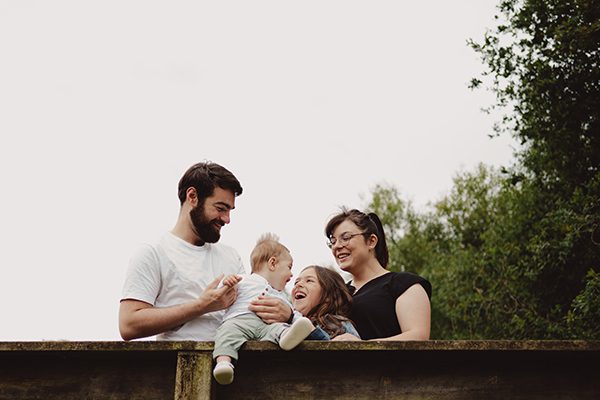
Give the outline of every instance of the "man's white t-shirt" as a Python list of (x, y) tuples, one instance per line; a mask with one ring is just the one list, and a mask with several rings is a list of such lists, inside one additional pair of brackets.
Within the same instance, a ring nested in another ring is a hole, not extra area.
[[(207, 243), (202, 246), (195, 246), (168, 232), (159, 242), (153, 245), (148, 244), (141, 246), (131, 259), (123, 288), (122, 299), (132, 299), (142, 301), (159, 308), (177, 305), (197, 299), (208, 285), (220, 275), (246, 274), (239, 254), (231, 247), (220, 244)], [(214, 341), (216, 330), (222, 322), (225, 311), (221, 310), (200, 316), (172, 330), (158, 335), (156, 340), (189, 340)]]

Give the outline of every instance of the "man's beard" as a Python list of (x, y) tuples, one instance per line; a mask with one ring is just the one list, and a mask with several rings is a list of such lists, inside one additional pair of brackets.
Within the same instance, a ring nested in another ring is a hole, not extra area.
[(220, 221), (216, 219), (209, 221), (204, 212), (204, 204), (200, 204), (190, 211), (190, 215), (193, 226), (196, 234), (199, 238), (201, 242), (206, 243), (216, 243), (220, 238), (220, 232), (215, 225), (216, 223), (220, 224)]

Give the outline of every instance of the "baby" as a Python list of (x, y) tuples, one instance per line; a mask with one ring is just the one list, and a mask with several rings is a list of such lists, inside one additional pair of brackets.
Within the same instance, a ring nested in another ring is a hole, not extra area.
[(230, 286), (238, 285), (238, 295), (236, 300), (226, 311), (222, 325), (217, 329), (213, 358), (217, 361), (212, 374), (218, 383), (224, 385), (229, 384), (233, 381), (234, 367), (231, 360), (237, 360), (239, 348), (248, 340), (265, 340), (278, 344), (284, 350), (291, 350), (303, 341), (315, 328), (309, 319), (304, 317), (296, 311), (293, 324), (279, 323), (266, 324), (255, 314), (248, 310), (249, 303), (260, 295), (277, 297), (293, 308), (283, 291), (286, 284), (291, 278), (292, 274), (291, 270), (293, 261), (288, 249), (280, 243), (278, 237), (272, 234), (265, 234), (260, 238), (251, 254), (251, 261), (252, 273), (248, 275), (231, 275), (223, 278), (223, 285)]

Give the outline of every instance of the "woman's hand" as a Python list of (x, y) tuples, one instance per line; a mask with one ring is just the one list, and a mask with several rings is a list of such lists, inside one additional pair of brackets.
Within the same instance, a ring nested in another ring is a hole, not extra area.
[(259, 296), (257, 299), (252, 301), (249, 310), (257, 314), (265, 323), (270, 324), (276, 322), (285, 322), (289, 321), (293, 312), (292, 309), (283, 302), (276, 298), (267, 296)]
[(344, 333), (337, 336), (330, 340), (335, 341), (360, 341), (361, 339), (353, 335), (348, 333)]

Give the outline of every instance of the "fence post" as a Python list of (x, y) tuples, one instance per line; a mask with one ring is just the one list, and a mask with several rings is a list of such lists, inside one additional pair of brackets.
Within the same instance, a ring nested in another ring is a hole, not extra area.
[(175, 388), (175, 400), (209, 400), (214, 398), (214, 392), (212, 389), (212, 357), (210, 352), (178, 352)]

